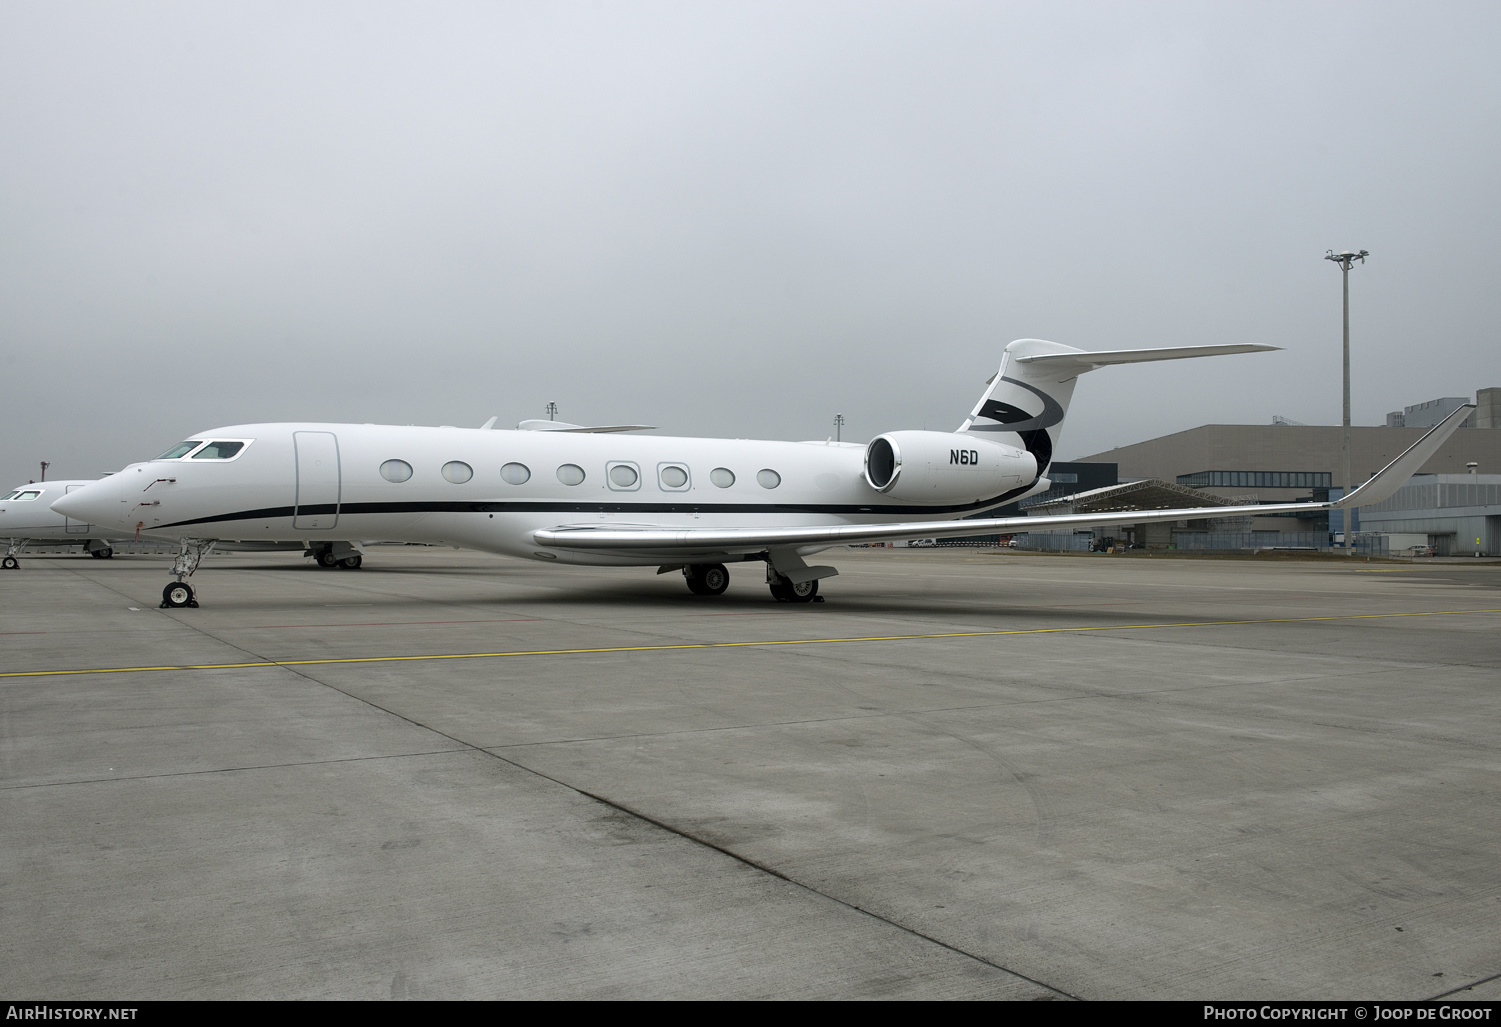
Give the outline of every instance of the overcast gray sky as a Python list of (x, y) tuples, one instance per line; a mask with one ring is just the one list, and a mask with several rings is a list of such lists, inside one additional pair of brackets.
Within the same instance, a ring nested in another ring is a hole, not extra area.
[(1275, 343), (1286, 352), (1093, 372), (1078, 387), (1060, 452), (1073, 456), (1207, 423), (1339, 422), (1340, 272), (1322, 254), (1349, 246), (1373, 253), (1353, 274), (1355, 421), (1372, 425), (1403, 405), (1501, 384), (1498, 185), (1501, 181), (1501, 4), (1483, 3), (733, 3), (4, 3), (0, 1), (0, 485), (23, 481), (50, 459), (49, 477), (94, 477), (218, 423), (294, 419), (509, 426), (556, 401), (565, 420), (649, 423), (676, 434), (822, 439), (841, 410), (849, 440), (903, 427), (956, 428), (1012, 338), (1042, 337), (1089, 349), (1233, 342)]

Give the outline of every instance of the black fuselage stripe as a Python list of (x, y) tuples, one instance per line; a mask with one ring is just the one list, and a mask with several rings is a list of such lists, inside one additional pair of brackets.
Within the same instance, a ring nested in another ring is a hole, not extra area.
[(262, 520), (324, 514), (340, 515), (422, 513), (548, 513), (571, 514), (605, 513), (642, 514), (747, 514), (930, 515), (949, 514), (1002, 505), (1028, 491), (1031, 485), (990, 498), (952, 506), (917, 506), (830, 504), (694, 504), (672, 503), (565, 503), (553, 501), (520, 502), (512, 501), (423, 501), (329, 504), (300, 507), (285, 506), (213, 515), (170, 523), (161, 527), (172, 528), (233, 521)]

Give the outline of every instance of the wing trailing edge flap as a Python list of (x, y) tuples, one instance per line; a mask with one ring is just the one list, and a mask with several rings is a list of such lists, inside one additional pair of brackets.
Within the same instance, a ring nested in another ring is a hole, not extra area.
[(1249, 505), (939, 521), (817, 526), (680, 529), (576, 526), (535, 531), (534, 540), (542, 546), (590, 551), (633, 550), (683, 555), (689, 552), (738, 554), (785, 549), (899, 540), (917, 537), (946, 537), (1013, 532), (1052, 527), (1084, 527), (1302, 512), (1313, 513), (1376, 503), (1392, 496), (1442, 445), (1476, 407), (1469, 403), (1452, 413), (1361, 486), (1335, 502)]

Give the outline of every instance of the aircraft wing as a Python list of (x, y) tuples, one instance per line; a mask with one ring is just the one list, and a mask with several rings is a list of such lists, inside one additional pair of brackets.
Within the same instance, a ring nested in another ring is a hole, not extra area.
[(844, 525), (728, 528), (663, 528), (651, 526), (561, 526), (534, 532), (535, 542), (546, 547), (591, 551), (627, 551), (675, 556), (751, 553), (776, 548), (827, 546), (928, 537), (952, 537), (1072, 526), (1083, 527), (1302, 512), (1311, 513), (1377, 503), (1393, 495), (1441, 446), (1475, 408), (1471, 403), (1453, 412), (1369, 480), (1338, 501), (1107, 512), (1099, 513)]

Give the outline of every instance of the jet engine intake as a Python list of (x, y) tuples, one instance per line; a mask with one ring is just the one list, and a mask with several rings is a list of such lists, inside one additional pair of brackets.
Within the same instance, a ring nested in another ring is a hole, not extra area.
[(866, 446), (864, 476), (870, 488), (896, 499), (941, 504), (972, 501), (993, 496), (1034, 482), (1039, 474), (1035, 457), (1026, 450), (967, 434), (921, 431), (897, 431), (878, 436)]

